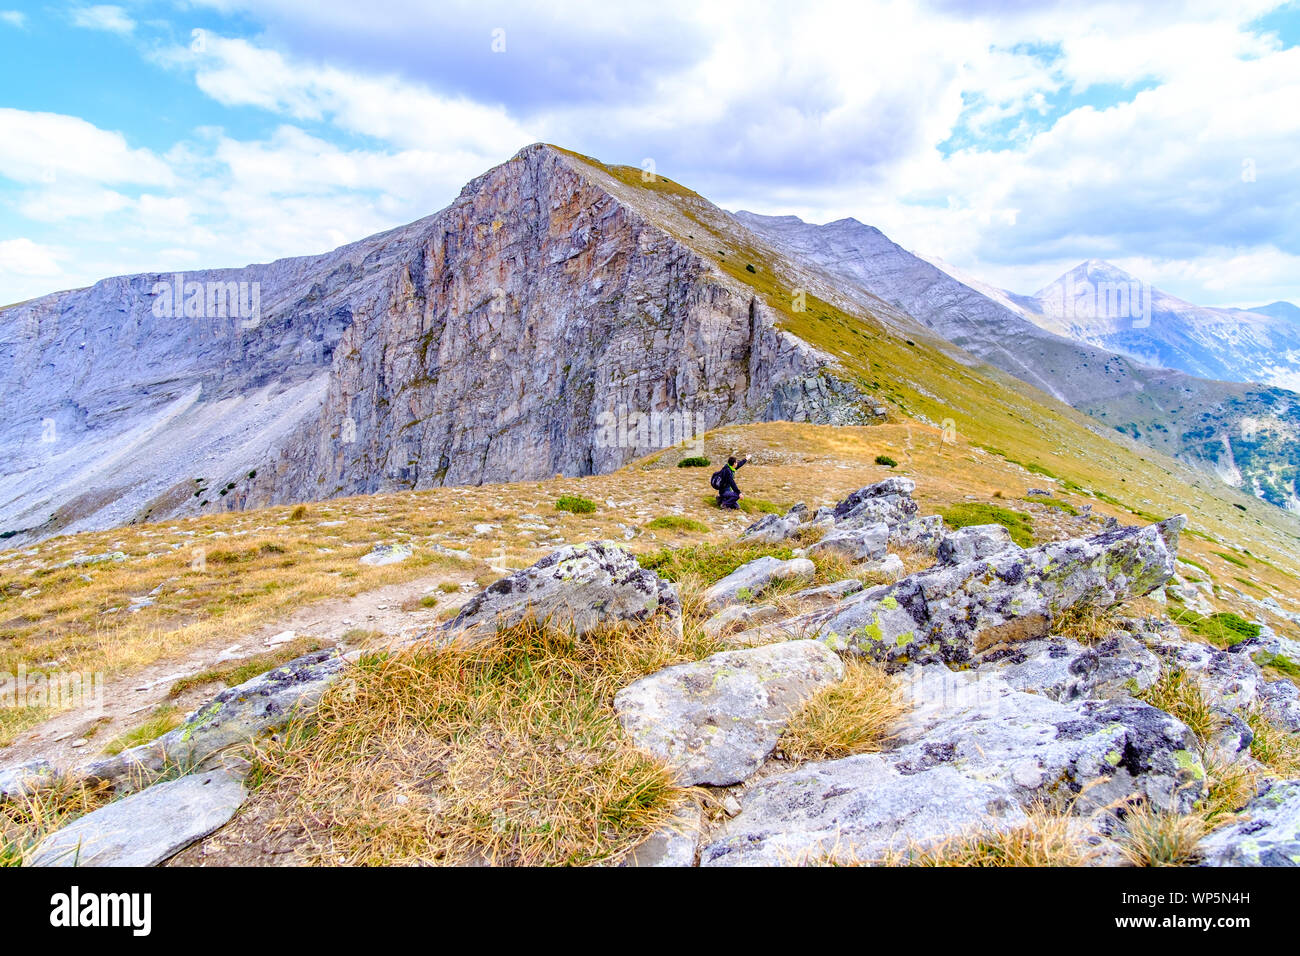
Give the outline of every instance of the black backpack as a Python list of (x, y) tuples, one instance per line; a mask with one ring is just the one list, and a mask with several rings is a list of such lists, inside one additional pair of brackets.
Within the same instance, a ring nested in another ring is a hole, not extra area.
[(724, 486), (724, 474), (726, 470), (725, 465), (724, 468), (720, 469), (711, 476), (710, 483), (712, 488), (716, 491), (721, 491)]

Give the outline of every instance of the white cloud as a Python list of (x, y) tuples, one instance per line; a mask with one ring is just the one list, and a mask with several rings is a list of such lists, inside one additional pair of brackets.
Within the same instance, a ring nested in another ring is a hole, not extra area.
[(10, 10), (0, 10), (0, 21), (10, 26), (21, 29), (26, 27), (26, 15), (20, 11)]
[(40, 245), (27, 238), (18, 238), (7, 240), (0, 240), (0, 273), (6, 272), (26, 276), (51, 276), (59, 273), (58, 261), (61, 255), (52, 247)]
[(77, 27), (125, 35), (131, 34), (135, 27), (135, 22), (122, 7), (111, 5), (94, 5), (94, 6), (74, 8), (71, 12), (72, 23)]
[(168, 184), (174, 179), (168, 165), (147, 149), (131, 149), (121, 133), (101, 129), (79, 118), (65, 115), (0, 108), (0, 175), (20, 182), (51, 184), (67, 179), (80, 182)]

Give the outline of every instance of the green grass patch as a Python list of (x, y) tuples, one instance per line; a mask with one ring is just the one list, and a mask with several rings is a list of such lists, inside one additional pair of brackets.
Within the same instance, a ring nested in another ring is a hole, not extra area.
[(874, 460), (876, 464), (891, 467), (896, 467), (898, 463), (896, 460), (889, 456), (883, 455), (877, 455)]
[(954, 529), (970, 526), (996, 523), (1006, 527), (1013, 541), (1023, 547), (1030, 547), (1033, 543), (1033, 526), (1030, 517), (1020, 512), (985, 503), (966, 502), (952, 505), (941, 513), (948, 526)]
[(175, 705), (163, 704), (156, 708), (144, 723), (113, 738), (104, 748), (104, 754), (116, 755), (124, 751), (154, 740), (180, 725), (183, 720), (183, 714)]
[(1281, 654), (1273, 654), (1262, 651), (1254, 655), (1254, 660), (1260, 667), (1271, 669), (1296, 683), (1300, 683), (1300, 665)]
[(1035, 503), (1051, 507), (1076, 517), (1080, 513), (1075, 506), (1068, 502), (1057, 499), (1053, 497), (1034, 495), (1026, 496), (1023, 500), (1027, 502)]
[(745, 544), (732, 542), (728, 543), (703, 543), (681, 548), (667, 548), (637, 556), (642, 568), (654, 571), (666, 580), (677, 581), (686, 576), (696, 575), (709, 582), (716, 582), (744, 564), (764, 556), (772, 556), (786, 561), (794, 555), (790, 547), (760, 543)]
[(1170, 615), (1172, 620), (1215, 645), (1223, 647), (1232, 646), (1246, 639), (1258, 637), (1260, 630), (1259, 625), (1251, 623), (1233, 612), (1217, 612), (1206, 617), (1186, 608), (1171, 608)]
[(562, 495), (557, 499), (554, 509), (579, 514), (587, 514), (596, 512), (596, 504), (591, 500), (578, 495)]
[(644, 528), (655, 530), (664, 530), (706, 533), (710, 530), (708, 525), (701, 521), (680, 515), (666, 515), (654, 519), (647, 523)]
[(1249, 566), (1245, 562), (1233, 555), (1219, 551), (1214, 551), (1213, 554), (1235, 566), (1245, 569)]
[(691, 456), (682, 459), (677, 463), (677, 467), (681, 468), (694, 467), (708, 467), (711, 463), (710, 459), (704, 456)]

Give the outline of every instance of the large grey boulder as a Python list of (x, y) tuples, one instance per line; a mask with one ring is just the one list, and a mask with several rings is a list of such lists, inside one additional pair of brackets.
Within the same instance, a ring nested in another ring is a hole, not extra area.
[(816, 570), (813, 562), (806, 558), (793, 558), (784, 560), (771, 556), (763, 556), (741, 566), (711, 586), (704, 595), (703, 602), (706, 608), (717, 611), (729, 604), (756, 597), (773, 583), (780, 580), (802, 579), (811, 580)]
[[(816, 634), (837, 649), (849, 649), (888, 663), (941, 661), (964, 665), (980, 654), (1048, 636), (1055, 616), (1075, 606), (1107, 607), (1146, 593), (1164, 584), (1172, 574), (1178, 534), (1186, 520), (1180, 516), (1140, 528), (1121, 528), (1091, 537), (1050, 543), (1032, 549), (1003, 551), (987, 558), (921, 572), (891, 584), (870, 589), (841, 603), (834, 615), (816, 619)], [(798, 629), (797, 619), (788, 623)]]
[(331, 649), (311, 653), (224, 691), (193, 713), (178, 727), (155, 740), (115, 755), (95, 760), (77, 769), (81, 775), (113, 783), (117, 789), (136, 788), (171, 765), (195, 766), (213, 754), (233, 744), (244, 743), (264, 733), (283, 728), (295, 716), (311, 711), (325, 692), (340, 677), (346, 666), (345, 660)]
[(648, 570), (641, 568), (633, 554), (611, 542), (595, 541), (558, 548), (531, 566), (497, 581), (468, 601), (456, 618), (424, 636), (444, 641), (480, 639), (491, 635), (498, 628), (511, 626), (531, 614), (558, 627), (571, 628), (579, 636), (603, 624), (642, 621), (656, 616), (681, 633), (681, 603), (674, 585)]
[(1192, 732), (1181, 722), (1145, 704), (1130, 700), (1083, 700), (1066, 703), (1012, 689), (998, 677), (934, 666), (908, 670), (903, 691), (914, 707), (895, 730), (899, 746), (887, 752), (816, 763), (761, 779), (741, 794), (741, 812), (726, 823), (701, 850), (700, 865), (779, 865), (823, 858), (870, 860), (914, 844), (924, 847), (973, 830), (997, 830), (1026, 823), (1025, 810), (1046, 800), (1069, 800), (1079, 815), (1100, 811), (1117, 801), (1140, 795), (1162, 809), (1186, 812), (1203, 791), (1204, 772)]
[(751, 525), (739, 536), (739, 540), (756, 542), (779, 543), (791, 537), (808, 517), (806, 507), (797, 505), (784, 515), (767, 514)]
[(241, 776), (221, 768), (207, 773), (193, 774), (156, 785), (95, 810), (45, 838), (35, 849), (30, 863), (34, 866), (154, 866), (227, 823), (248, 796)]
[(774, 748), (792, 712), (819, 689), (843, 678), (843, 662), (821, 642), (796, 641), (743, 650), (722, 652), (698, 662), (675, 665), (637, 681), (615, 694), (614, 707), (625, 730), (638, 746), (671, 764), (681, 786), (700, 784), (723, 786), (743, 781), (759, 768)]
[(912, 519), (919, 507), (910, 497), (916, 486), (913, 480), (899, 476), (892, 477), (855, 491), (836, 505), (833, 515), (837, 527), (847, 527), (874, 524), (883, 522), (891, 527)]
[(967, 526), (947, 533), (938, 544), (937, 551), (938, 563), (946, 565), (954, 565), (987, 557), (1009, 549), (1018, 548), (1006, 527), (996, 524)]
[(359, 558), (360, 563), (372, 566), (384, 566), (403, 562), (412, 556), (413, 550), (409, 544), (376, 544), (371, 551)]
[(1001, 784), (974, 779), (944, 765), (924, 774), (903, 773), (881, 754), (866, 754), (829, 762), (809, 763), (795, 770), (763, 780), (743, 795), (743, 812), (723, 825), (700, 851), (700, 866), (772, 866), (795, 865), (827, 859), (871, 862), (891, 850), (904, 850), (910, 843), (931, 844), (973, 829), (1008, 829), (1028, 822), (1022, 809)]
[(1300, 866), (1300, 780), (1272, 782), (1266, 790), (1249, 803), (1233, 823), (1211, 833), (1201, 841), (1199, 848), (1204, 863), (1213, 866)]
[(837, 554), (853, 562), (880, 559), (886, 555), (890, 534), (889, 525), (883, 522), (877, 522), (872, 524), (860, 525), (837, 526), (822, 538), (808, 548), (809, 554), (820, 553)]

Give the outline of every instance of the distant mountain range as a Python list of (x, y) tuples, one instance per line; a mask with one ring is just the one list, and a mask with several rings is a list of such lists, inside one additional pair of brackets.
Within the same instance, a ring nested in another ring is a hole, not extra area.
[(1271, 313), (1199, 308), (1156, 290), (1106, 262), (1091, 259), (1031, 297), (983, 284), (940, 261), (926, 260), (902, 248), (877, 229), (850, 218), (815, 226), (792, 216), (769, 217), (741, 211), (735, 218), (790, 253), (807, 259), (902, 310), (953, 343), (1143, 443), (1216, 474), (1222, 480), (1287, 509), (1300, 509), (1296, 488), (1300, 464), (1300, 396), (1277, 382), (1300, 382), (1300, 325), (1279, 317), (1297, 310), (1287, 302), (1265, 307)]

